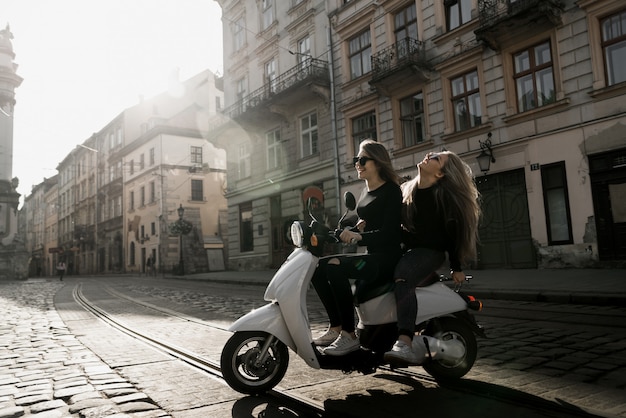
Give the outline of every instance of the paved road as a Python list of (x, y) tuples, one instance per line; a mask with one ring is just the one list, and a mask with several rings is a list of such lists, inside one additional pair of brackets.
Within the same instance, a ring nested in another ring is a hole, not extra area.
[[(138, 389), (135, 381), (119, 374), (120, 362), (137, 363), (137, 359), (129, 358), (127, 346), (117, 347), (117, 352), (109, 353), (109, 357), (117, 359), (118, 364), (102, 360), (106, 353), (96, 355), (83, 344), (87, 336), (91, 344), (102, 344), (104, 336), (91, 335), (89, 331), (99, 326), (89, 320), (87, 315), (79, 311), (63, 311), (75, 278), (69, 278), (67, 287), (57, 281), (37, 280), (20, 283), (0, 283), (0, 314), (5, 320), (0, 326), (0, 399), (0, 418), (21, 416), (25, 414), (46, 413), (45, 417), (88, 416), (104, 416), (115, 411), (120, 417), (133, 416), (160, 417), (168, 416), (146, 392)], [(616, 374), (614, 382), (590, 385), (568, 378), (565, 386), (562, 379), (552, 377), (549, 373), (527, 372), (501, 366), (507, 354), (502, 347), (495, 348), (484, 345), (481, 349), (481, 358), (468, 378), (475, 382), (482, 382), (489, 387), (523, 387), (529, 393), (543, 395), (557, 399), (570, 399), (575, 392), (583, 407), (602, 412), (603, 416), (626, 416), (624, 373)], [(239, 316), (241, 310), (260, 303), (232, 295), (224, 304), (224, 297), (219, 295), (200, 295), (194, 289), (195, 283), (178, 282), (173, 284), (180, 290), (161, 295), (199, 310), (210, 309), (216, 310), (224, 317)], [(613, 351), (605, 364), (624, 363), (625, 344), (613, 341), (611, 347)], [(149, 293), (154, 296), (154, 289), (150, 281), (128, 280), (136, 291)], [(600, 347), (605, 343), (600, 336), (587, 334), (588, 341), (572, 339), (571, 344), (584, 343)], [(81, 335), (72, 335), (67, 325), (68, 319), (76, 323), (81, 323), (86, 332)], [(311, 317), (319, 329), (323, 328), (323, 312), (315, 306)], [(167, 387), (172, 393), (182, 393), (189, 390), (185, 380)], [(65, 294), (65, 299), (57, 297), (56, 310), (52, 299), (57, 292)], [(508, 327), (510, 334), (520, 333), (520, 328)], [(553, 338), (545, 332), (532, 338)], [(157, 380), (152, 387), (151, 395), (160, 384)], [(65, 322), (61, 320), (58, 309), (64, 312)], [(521, 363), (530, 364), (533, 356), (529, 355), (529, 360)], [(508, 351), (521, 349), (511, 346)], [(536, 346), (545, 342), (538, 341)]]

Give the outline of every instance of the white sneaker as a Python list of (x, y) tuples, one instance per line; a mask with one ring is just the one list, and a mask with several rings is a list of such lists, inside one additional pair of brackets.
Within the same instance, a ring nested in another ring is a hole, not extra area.
[(328, 355), (335, 356), (341, 356), (357, 350), (360, 348), (360, 342), (358, 338), (354, 338), (346, 331), (342, 330), (338, 338), (323, 351), (323, 353)]
[(412, 350), (412, 346), (407, 344), (399, 339), (394, 345), (391, 350), (384, 354), (384, 361), (392, 365), (400, 367), (405, 367), (413, 365), (418, 365), (422, 363), (423, 359), (416, 353)]
[(325, 347), (330, 345), (332, 343), (339, 337), (340, 333), (338, 331), (329, 328), (325, 333), (318, 337), (314, 339), (313, 340), (313, 344), (317, 346), (321, 346)]

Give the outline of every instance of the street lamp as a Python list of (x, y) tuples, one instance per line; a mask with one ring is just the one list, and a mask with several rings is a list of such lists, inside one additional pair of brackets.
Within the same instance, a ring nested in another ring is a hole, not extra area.
[(488, 138), (484, 141), (479, 140), (479, 144), (481, 148), (481, 153), (476, 158), (479, 165), (481, 171), (486, 175), (490, 168), (490, 164), (497, 162), (493, 154), (491, 140), (492, 132), (488, 132)]
[(179, 218), (179, 222), (181, 227), (179, 237), (179, 270), (181, 275), (184, 276), (184, 268), (183, 245), (183, 217), (185, 209), (183, 207), (181, 203), (177, 211)]

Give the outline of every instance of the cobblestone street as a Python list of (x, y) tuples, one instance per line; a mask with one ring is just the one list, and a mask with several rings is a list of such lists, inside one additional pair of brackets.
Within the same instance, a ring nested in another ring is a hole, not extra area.
[(9, 418), (33, 415), (49, 418), (74, 416), (91, 417), (108, 416), (117, 413), (116, 417), (124, 417), (126, 413), (142, 412), (142, 417), (162, 417), (169, 416), (129, 382), (112, 370), (72, 335), (57, 313), (53, 303), (54, 294), (64, 285), (58, 281), (38, 281), (2, 283), (0, 295), (0, 315), (3, 319), (0, 326), (0, 418)]
[[(50, 418), (63, 417), (169, 417), (162, 405), (151, 397), (156, 392), (168, 398), (170, 404), (183, 409), (187, 406), (183, 393), (193, 390), (189, 387), (179, 387), (178, 382), (165, 383), (164, 376), (178, 376), (173, 363), (164, 363), (156, 358), (144, 361), (160, 365), (161, 372), (145, 382), (141, 391), (136, 384), (138, 377), (146, 372), (132, 366), (138, 360), (124, 360), (128, 356), (123, 345), (108, 353), (107, 360), (84, 345), (85, 340), (95, 344), (107, 336), (107, 332), (91, 337), (73, 335), (58, 313), (54, 301), (55, 294), (62, 290), (67, 294), (74, 285), (54, 280), (31, 280), (27, 282), (0, 283), (0, 314), (4, 319), (0, 325), (0, 418), (31, 416)], [(518, 390), (531, 394), (568, 399), (577, 393), (581, 404), (591, 409), (606, 411), (609, 416), (626, 416), (625, 390), (626, 386), (626, 339), (601, 323), (605, 321), (601, 315), (596, 326), (585, 325), (585, 319), (601, 314), (616, 320), (624, 317), (624, 308), (612, 306), (602, 307), (516, 302), (519, 307), (531, 308), (541, 313), (541, 321), (479, 314), (478, 321), (487, 328), (488, 338), (479, 338), (479, 355), (475, 366), (467, 377), (468, 381)], [(207, 284), (189, 282), (163, 281), (153, 284), (146, 280), (115, 280), (116, 289), (144, 297), (166, 306), (176, 306), (204, 317), (217, 319), (226, 324), (247, 312), (264, 305), (262, 286), (221, 285), (217, 288)], [(311, 291), (308, 296), (309, 312), (313, 333), (322, 332), (326, 326), (326, 315), (315, 293)], [(489, 301), (489, 310), (498, 311), (511, 306), (510, 301)], [(567, 325), (560, 323), (569, 314), (581, 321)], [(76, 311), (70, 316), (80, 318), (90, 315)], [(213, 347), (210, 352), (219, 352), (220, 347)], [(177, 403), (175, 393), (179, 393), (181, 403)], [(147, 355), (137, 351), (135, 358)]]

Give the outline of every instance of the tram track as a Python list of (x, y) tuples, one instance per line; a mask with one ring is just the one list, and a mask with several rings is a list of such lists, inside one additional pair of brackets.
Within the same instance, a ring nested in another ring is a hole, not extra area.
[[(72, 295), (75, 301), (84, 309), (89, 312), (97, 318), (118, 331), (147, 344), (153, 348), (181, 361), (202, 372), (211, 378), (220, 381), (224, 386), (228, 386), (223, 379), (220, 367), (218, 363), (157, 337), (152, 336), (135, 328), (116, 318), (87, 299), (82, 291), (82, 284), (78, 284), (73, 290)], [(324, 413), (324, 406), (278, 387), (270, 391), (266, 395), (277, 399), (282, 405), (288, 405), (306, 413), (306, 417), (321, 417)], [(142, 302), (126, 297), (122, 298), (158, 311), (162, 313), (186, 320), (193, 320), (188, 317)], [(121, 298), (122, 296), (119, 292), (108, 292)], [(195, 320), (193, 322), (203, 322)]]
[[(211, 378), (227, 386), (223, 379), (218, 362), (143, 331), (92, 303), (82, 292), (82, 284), (78, 284), (73, 290), (73, 298), (81, 307), (116, 330), (148, 344), (153, 348), (181, 361), (202, 372)], [(415, 370), (405, 369), (394, 369), (384, 366), (380, 370), (408, 378), (412, 381), (437, 386), (468, 395), (526, 407), (534, 410), (549, 411), (559, 414), (566, 414), (554, 416), (588, 417), (596, 416), (579, 409), (570, 410), (551, 401), (519, 393), (513, 393), (505, 388), (498, 390), (492, 385), (465, 379), (454, 383), (441, 384), (429, 375)], [(305, 412), (305, 416), (318, 417), (327, 416), (323, 403), (315, 401), (293, 392), (303, 386), (291, 387), (288, 391), (278, 387), (267, 393), (268, 397), (283, 405), (288, 405), (295, 410)], [(170, 317), (227, 332), (226, 327), (212, 324), (177, 311), (126, 295), (104, 284), (102, 289), (115, 298), (123, 300)]]

